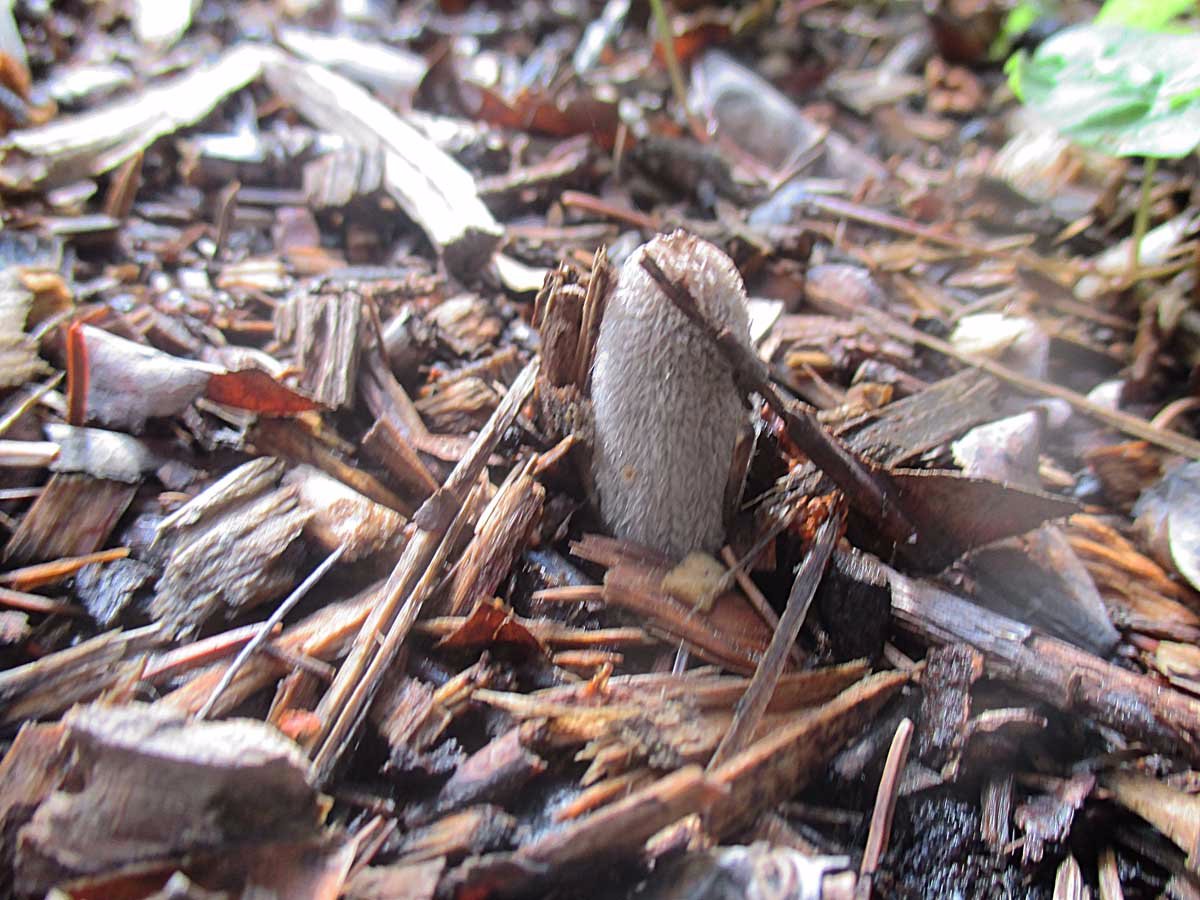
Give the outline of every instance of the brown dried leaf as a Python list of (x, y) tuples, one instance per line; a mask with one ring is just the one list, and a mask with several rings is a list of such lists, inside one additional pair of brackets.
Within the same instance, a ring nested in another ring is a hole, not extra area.
[(506, 644), (525, 649), (537, 654), (545, 655), (546, 649), (541, 643), (524, 625), (517, 621), (513, 612), (499, 598), (490, 600), (481, 599), (457, 630), (441, 639), (437, 646), (452, 648), (488, 647), (497, 644)]
[[(967, 551), (1001, 539), (1024, 533), (1051, 519), (1067, 517), (1080, 509), (1075, 502), (1044, 493), (1022, 490), (995, 482), (969, 478), (948, 471), (896, 470), (889, 473), (898, 490), (897, 503), (917, 529), (918, 537), (913, 546), (894, 546), (909, 565), (921, 571), (929, 572), (940, 570)], [(855, 533), (864, 540), (864, 546), (871, 547), (879, 544), (877, 532), (872, 536), (869, 524), (865, 532), (861, 529)]]
[(269, 416), (283, 416), (318, 409), (319, 403), (281, 384), (264, 371), (257, 369), (246, 369), (238, 372), (218, 372), (210, 376), (204, 390), (204, 396), (217, 403)]

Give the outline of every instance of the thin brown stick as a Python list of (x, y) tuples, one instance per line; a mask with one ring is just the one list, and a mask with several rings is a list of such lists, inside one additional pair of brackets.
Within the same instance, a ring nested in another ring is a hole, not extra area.
[(896, 494), (894, 488), (889, 492), (889, 481), (883, 472), (870, 469), (822, 427), (812, 414), (784, 401), (770, 383), (763, 363), (727, 329), (718, 329), (701, 311), (685, 285), (667, 276), (650, 253), (642, 253), (641, 265), (682, 313), (711, 339), (725, 355), (733, 370), (734, 379), (746, 393), (758, 393), (784, 422), (788, 435), (809, 457), (846, 495), (850, 503), (863, 514), (877, 520), (882, 534), (897, 544), (909, 544), (915, 536), (915, 528), (888, 494)]
[(1177, 417), (1200, 407), (1200, 395), (1179, 398), (1165, 405), (1149, 422), (1152, 427), (1163, 429), (1168, 429)]
[(651, 233), (658, 231), (661, 226), (657, 218), (626, 207), (618, 207), (596, 196), (575, 190), (562, 191), (559, 201), (563, 206), (578, 209), (618, 221)]
[(56, 388), (65, 376), (65, 372), (59, 372), (46, 382), (31, 390), (27, 396), (23, 399), (6, 415), (0, 421), (0, 437), (4, 434), (23, 416), (48, 393)]
[(353, 839), (356, 845), (355, 860), (347, 876), (347, 881), (367, 866), (383, 846), (387, 839), (395, 833), (398, 827), (396, 819), (377, 815), (360, 829)]
[(873, 876), (888, 845), (899, 787), (899, 780), (906, 762), (914, 726), (910, 719), (904, 717), (897, 727), (888, 753), (878, 789), (855, 894), (856, 900), (865, 900), (871, 896)]
[(708, 764), (707, 771), (711, 773), (746, 747), (752, 739), (783, 672), (786, 657), (798, 634), (838, 537), (844, 516), (839, 511), (831, 513), (817, 529), (813, 542), (795, 577), (784, 612), (767, 649), (760, 659), (746, 692), (737, 703), (731, 723)]
[(304, 579), (259, 628), (258, 632), (241, 650), (223, 675), (206, 702), (196, 714), (196, 718), (202, 720), (206, 718), (222, 694), (232, 682), (238, 672), (250, 657), (273, 632), (290, 610), (304, 597), (341, 557), (346, 549), (346, 545), (342, 544), (328, 556)]
[[(732, 576), (755, 610), (772, 631), (778, 628), (780, 619), (767, 599), (743, 568), (747, 560), (739, 560), (728, 545), (721, 549), (721, 560), (727, 565)], [(790, 651), (790, 660), (798, 666), (803, 662), (803, 656), (794, 644)]]
[(49, 441), (30, 441), (0, 440), (0, 468), (41, 468), (49, 465), (60, 456), (61, 448), (57, 443)]
[[(150, 682), (209, 664), (238, 650), (261, 631), (261, 622), (228, 630), (165, 653), (157, 654), (148, 661), (142, 673), (142, 680)], [(275, 629), (276, 634), (281, 629)]]
[(1062, 399), (1081, 412), (1128, 435), (1142, 439), (1162, 448), (1196, 459), (1200, 459), (1200, 442), (1179, 433), (1158, 428), (1145, 419), (1103, 406), (1070, 389), (1028, 376), (999, 362), (961, 351), (945, 340), (924, 333), (886, 312), (872, 308), (856, 306), (828, 298), (821, 304), (833, 306), (846, 313), (859, 315), (875, 320), (875, 324), (887, 333), (943, 354), (1001, 379), (1026, 392)]
[(18, 590), (27, 590), (59, 581), (72, 575), (88, 564), (109, 562), (128, 557), (130, 552), (129, 547), (119, 547), (80, 556), (70, 557), (11, 570), (0, 574), (0, 583)]
[(538, 601), (573, 604), (580, 603), (601, 603), (604, 597), (602, 585), (566, 585), (557, 587), (546, 588), (533, 592), (530, 599)]
[(77, 606), (38, 595), (18, 591), (0, 587), (0, 607), (15, 609), (27, 612), (49, 614), (58, 614), (76, 617), (85, 616), (84, 610)]
[(379, 686), (421, 610), (422, 604), (449, 550), (448, 536), (469, 487), (475, 483), (496, 443), (514, 420), (533, 388), (539, 367), (537, 356), (520, 373), (505, 396), (443, 486), (425, 501), (414, 517), (415, 530), (385, 586), (382, 601), (361, 629), (351, 652), (317, 710), (326, 724), (315, 738), (314, 767), (318, 784), (327, 781), (350, 742)]
[[(804, 505), (802, 502), (792, 503), (786, 517), (775, 517), (768, 527), (741, 559), (737, 559), (728, 545), (722, 549), (722, 557), (729, 568), (708, 591), (701, 606), (709, 606), (719, 596), (732, 588), (735, 582), (740, 585), (750, 601), (770, 628), (774, 629), (778, 624), (778, 618), (765, 599), (745, 574), (745, 569), (755, 561), (767, 546), (773, 542), (789, 525)], [(754, 593), (758, 594), (759, 600), (755, 598)], [(753, 587), (753, 592), (746, 585)]]
[(814, 194), (807, 199), (807, 205), (818, 211), (833, 216), (888, 230), (986, 259), (1006, 258), (1025, 268), (1053, 276), (1059, 264), (1022, 250), (1029, 240), (1018, 238), (1021, 244), (1004, 246), (995, 241), (986, 243), (954, 234), (847, 200), (835, 197)]

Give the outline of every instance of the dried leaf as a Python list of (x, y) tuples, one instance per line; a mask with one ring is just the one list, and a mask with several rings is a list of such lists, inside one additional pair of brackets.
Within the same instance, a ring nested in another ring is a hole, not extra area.
[(285, 416), (316, 409), (320, 407), (316, 401), (286, 387), (261, 369), (246, 369), (238, 372), (218, 372), (211, 375), (205, 386), (204, 395), (215, 402), (268, 416)]

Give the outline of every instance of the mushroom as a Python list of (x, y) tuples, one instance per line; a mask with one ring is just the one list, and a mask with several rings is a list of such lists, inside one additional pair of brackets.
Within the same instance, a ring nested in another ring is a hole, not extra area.
[(744, 284), (732, 260), (716, 246), (683, 231), (656, 237), (629, 256), (605, 305), (596, 345), (591, 387), (594, 432), (592, 475), (602, 518), (616, 536), (644, 544), (676, 558), (698, 551), (714, 552), (725, 540), (727, 486), (735, 475), (735, 447), (750, 421), (730, 366), (711, 340), (679, 311), (640, 264), (648, 252), (668, 276), (685, 284), (709, 320), (749, 344), (749, 321)]

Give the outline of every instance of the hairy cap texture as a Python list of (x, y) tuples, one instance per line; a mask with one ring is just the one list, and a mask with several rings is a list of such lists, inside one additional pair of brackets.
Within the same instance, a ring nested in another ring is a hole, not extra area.
[(683, 282), (709, 320), (749, 342), (749, 324), (744, 284), (731, 259), (714, 245), (681, 231), (658, 236), (634, 252), (625, 263), (606, 306), (597, 341), (591, 391), (595, 425), (593, 471), (602, 517), (617, 536), (642, 543), (677, 557), (695, 550), (715, 550), (723, 541), (725, 531), (723, 501), (736, 441), (748, 420), (729, 365), (710, 339), (680, 313), (639, 263), (644, 254), (649, 252), (668, 276)]

